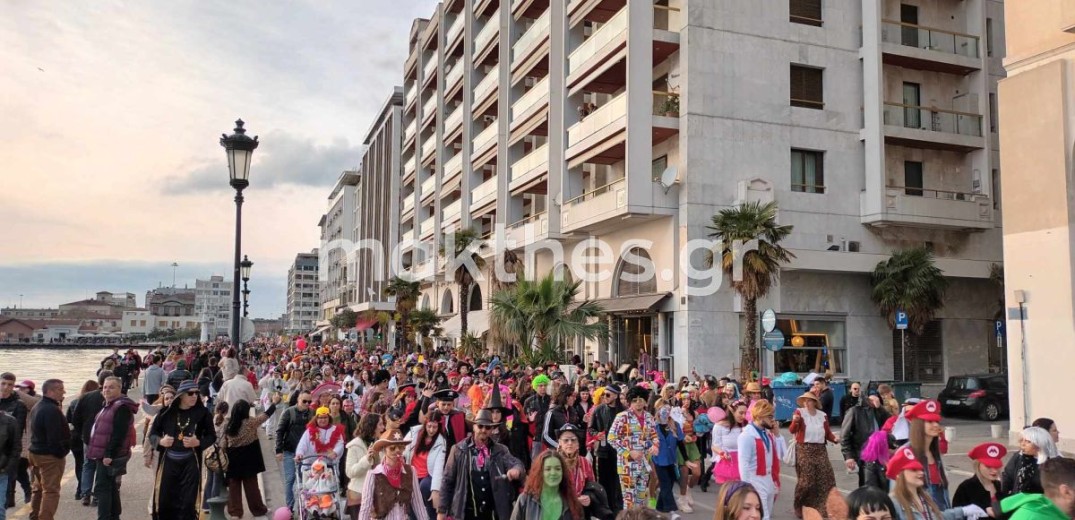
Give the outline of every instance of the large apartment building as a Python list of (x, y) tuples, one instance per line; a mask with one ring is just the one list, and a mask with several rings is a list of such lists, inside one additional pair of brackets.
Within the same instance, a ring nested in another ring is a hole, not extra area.
[[(1006, 209), (1004, 234), (1009, 373), (1012, 437), (1028, 422), (1047, 415), (1059, 424), (1075, 423), (1075, 412), (1062, 397), (1068, 390), (1067, 351), (1075, 340), (1072, 318), (1075, 313), (1075, 281), (1072, 268), (1075, 263), (1072, 220), (1075, 196), (1073, 141), (1075, 137), (1075, 101), (1071, 96), (1075, 55), (1075, 3), (1068, 0), (1041, 0), (1033, 2), (1006, 2), (1005, 15), (1009, 23), (1005, 64), (1009, 76), (1000, 83), (1000, 113), (1005, 124), (1000, 135), (1004, 148), (1001, 165), (1008, 172), (1002, 198)], [(1075, 435), (1068, 427), (1061, 430), (1061, 449), (1070, 452)]]
[(201, 319), (202, 329), (201, 337), (204, 342), (223, 335), (230, 336), (232, 309), (232, 281), (226, 281), (222, 275), (213, 275), (208, 279), (196, 279), (194, 305), (194, 313)]
[[(952, 281), (945, 308), (907, 352), (907, 379), (939, 384), (947, 374), (1001, 369), (1005, 357), (992, 343), (997, 296), (988, 279), (991, 264), (1001, 262), (995, 88), (1003, 72), (1003, 3), (993, 0), (864, 0), (857, 2), (802, 0), (445, 0), (428, 19), (416, 20), (409, 33), (410, 53), (404, 64), (399, 228), (407, 267), (427, 276), (420, 304), (445, 316), (447, 331), (458, 318), (456, 290), (435, 253), (444, 233), (471, 227), (495, 241), (489, 259), (503, 246), (523, 252), (530, 277), (568, 268), (577, 280), (594, 273), (580, 297), (602, 302), (611, 334), (608, 343), (574, 346), (584, 358), (641, 364), (685, 375), (693, 366), (707, 373), (727, 373), (738, 360), (742, 306), (727, 282), (715, 294), (694, 294), (701, 283), (680, 269), (688, 263), (701, 269), (703, 253), (687, 249), (707, 238), (713, 214), (745, 201), (777, 201), (780, 223), (795, 225), (785, 244), (796, 255), (760, 308), (774, 308), (789, 346), (762, 359), (765, 373), (823, 371), (864, 379), (900, 378), (899, 341), (870, 299), (869, 271), (895, 249), (927, 245)], [(486, 303), (491, 287), (487, 278), (476, 285), (470, 298), (470, 330), (479, 334), (488, 326)], [(611, 259), (603, 258), (593, 240), (609, 247)]]
[(353, 271), (349, 272), (351, 261), (349, 252), (354, 241), (355, 219), (354, 206), (356, 202), (355, 195), (361, 177), (358, 171), (344, 171), (339, 176), (328, 196), (326, 213), (320, 219), (318, 225), (320, 229), (320, 257), (321, 267), (318, 273), (321, 277), (320, 294), (321, 313), (319, 317), (319, 326), (325, 326), (337, 313), (350, 305), (355, 300), (355, 280)]
[(308, 253), (299, 253), (288, 271), (287, 294), (287, 308), (285, 316), (285, 330), (290, 333), (307, 333), (313, 330), (321, 314), (320, 305), (318, 271), (319, 273), (318, 248)]

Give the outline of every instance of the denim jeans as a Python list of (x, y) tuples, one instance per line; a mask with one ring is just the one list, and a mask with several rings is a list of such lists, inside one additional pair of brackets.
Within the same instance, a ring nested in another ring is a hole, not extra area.
[(93, 490), (97, 466), (97, 461), (86, 458), (83, 463), (80, 487), (81, 494), (84, 496), (88, 495), (92, 496), (91, 494)]
[(674, 495), (674, 488), (676, 481), (676, 469), (675, 465), (662, 466), (656, 465), (655, 468), (659, 483), (659, 489), (656, 508), (657, 512), (673, 512), (678, 510)]
[(288, 508), (293, 510), (294, 502), (294, 488), (296, 477), (296, 464), (294, 458), (296, 453), (284, 451), (283, 454), (283, 465), (285, 493), (285, 497)]
[[(9, 475), (5, 472), (0, 472), (0, 489), (7, 491), (6, 490), (8, 485), (9, 479)], [(0, 507), (0, 520), (6, 520), (6, 508)], [(0, 506), (3, 506), (7, 504), (0, 504)]]

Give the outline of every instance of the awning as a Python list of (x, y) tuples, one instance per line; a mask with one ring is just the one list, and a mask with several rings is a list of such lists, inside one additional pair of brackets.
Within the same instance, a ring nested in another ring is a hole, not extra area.
[(376, 319), (362, 320), (361, 319), (356, 321), (355, 330), (360, 332), (369, 329), (374, 325), (378, 323)]
[[(473, 335), (479, 337), (489, 329), (489, 312), (486, 308), (482, 310), (475, 310), (467, 312), (468, 322), (468, 332)], [(442, 324), (443, 336), (458, 339), (461, 335), (461, 322), (459, 314), (456, 314)]]
[(667, 292), (660, 293), (592, 300), (600, 305), (605, 313), (640, 313), (653, 312), (656, 306), (672, 293)]
[(321, 335), (326, 331), (332, 327), (330, 326), (326, 326), (317, 329), (310, 334), (310, 336), (314, 336)]

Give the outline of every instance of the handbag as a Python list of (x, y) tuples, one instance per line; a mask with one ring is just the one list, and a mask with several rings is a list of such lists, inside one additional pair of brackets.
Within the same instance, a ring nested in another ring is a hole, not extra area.
[(204, 459), (206, 467), (211, 471), (216, 472), (227, 472), (229, 464), (229, 459), (226, 451), (226, 447), (222, 446), (221, 441), (219, 440), (207, 448), (204, 452)]
[(787, 447), (781, 459), (782, 463), (788, 466), (795, 466), (796, 460), (797, 442), (791, 442)]

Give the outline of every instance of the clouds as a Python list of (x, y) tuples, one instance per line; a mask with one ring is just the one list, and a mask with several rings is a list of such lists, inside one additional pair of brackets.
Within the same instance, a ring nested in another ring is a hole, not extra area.
[[(260, 144), (255, 153), (250, 175), (251, 184), (257, 184), (259, 188), (269, 189), (286, 184), (305, 186), (329, 187), (343, 170), (355, 168), (362, 152), (361, 147), (351, 146), (346, 139), (338, 138), (326, 144), (319, 144), (308, 138), (303, 139), (283, 131), (275, 130), (259, 138)], [(161, 187), (162, 193), (172, 195), (183, 195), (201, 192), (231, 190), (228, 184), (228, 171), (224, 153), (222, 148), (218, 158), (193, 161), (188, 174), (168, 176)]]

